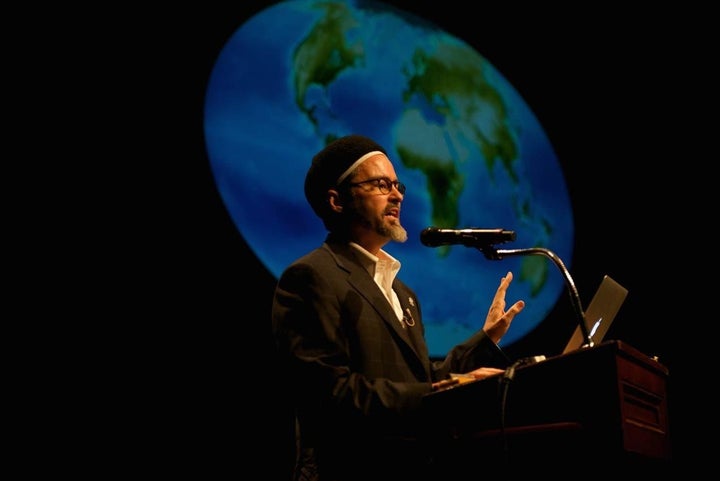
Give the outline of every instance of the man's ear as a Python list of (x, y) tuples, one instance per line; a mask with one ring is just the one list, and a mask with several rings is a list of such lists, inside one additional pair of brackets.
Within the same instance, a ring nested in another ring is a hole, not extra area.
[(328, 202), (330, 207), (333, 211), (337, 213), (341, 213), (343, 209), (342, 202), (340, 194), (337, 190), (333, 189), (329, 189), (327, 193)]

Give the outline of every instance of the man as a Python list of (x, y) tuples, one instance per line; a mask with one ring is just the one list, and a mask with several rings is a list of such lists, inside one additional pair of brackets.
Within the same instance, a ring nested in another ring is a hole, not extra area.
[(280, 357), (282, 379), (288, 383), (288, 397), (295, 414), (297, 450), (294, 480), (404, 479), (418, 480), (432, 472), (431, 456), (417, 440), (423, 426), (421, 403), (423, 396), (438, 388), (451, 372), (469, 372), (478, 379), (502, 373), (508, 361), (497, 344), (509, 328), (514, 316), (524, 308), (524, 301), (518, 301), (506, 310), (505, 294), (512, 280), (512, 272), (502, 278), (482, 328), (466, 341), (452, 349), (443, 361), (431, 361), (425, 339), (420, 303), (412, 289), (396, 277), (401, 263), (382, 248), (391, 241), (404, 242), (408, 236), (399, 219), (405, 191), (384, 148), (363, 135), (348, 135), (329, 144), (314, 157), (305, 179), (305, 197), (328, 231), (324, 244), (292, 263), (280, 277), (273, 300), (272, 321)]

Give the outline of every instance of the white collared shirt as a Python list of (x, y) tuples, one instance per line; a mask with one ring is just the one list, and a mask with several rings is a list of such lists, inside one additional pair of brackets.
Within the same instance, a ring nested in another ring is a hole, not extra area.
[(361, 259), (364, 266), (377, 284), (381, 289), (395, 312), (399, 320), (403, 320), (403, 314), (401, 305), (398, 296), (392, 288), (392, 284), (401, 267), (401, 262), (380, 248), (379, 257), (372, 254), (358, 244), (350, 241), (350, 245), (358, 251), (361, 255)]

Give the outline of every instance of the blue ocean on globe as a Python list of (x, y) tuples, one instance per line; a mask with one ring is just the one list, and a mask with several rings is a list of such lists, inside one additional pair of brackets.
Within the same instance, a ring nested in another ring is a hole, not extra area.
[(482, 326), (500, 278), (511, 270), (515, 278), (506, 297), (508, 305), (522, 298), (527, 305), (500, 343), (506, 346), (524, 337), (542, 322), (565, 291), (565, 278), (546, 256), (510, 256), (491, 261), (477, 248), (458, 245), (431, 248), (420, 243), (420, 232), (430, 226), (446, 228), (501, 228), (516, 231), (516, 240), (496, 247), (501, 250), (541, 247), (566, 260), (572, 258), (573, 216), (563, 173), (550, 142), (529, 106), (494, 66), (468, 44), (423, 19), (378, 2), (296, 0), (276, 3), (241, 23), (218, 54), (206, 88), (204, 128), (207, 152), (219, 193), (235, 225), (257, 257), (276, 278), (294, 259), (321, 245), (327, 233), (304, 199), (303, 181), (313, 155), (331, 139), (353, 132), (369, 136), (386, 148), (400, 180), (407, 185), (400, 218), (410, 237), (406, 243), (389, 243), (384, 249), (403, 263), (399, 276), (416, 291), (421, 304), (430, 354), (439, 358)]

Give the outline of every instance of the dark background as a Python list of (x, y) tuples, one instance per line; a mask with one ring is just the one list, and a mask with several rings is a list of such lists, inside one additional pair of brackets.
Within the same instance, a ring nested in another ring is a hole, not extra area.
[[(149, 141), (129, 161), (149, 200), (142, 205), (143, 239), (138, 242), (144, 264), (135, 284), (136, 297), (149, 301), (142, 312), (150, 320), (137, 336), (156, 361), (144, 369), (148, 392), (163, 393), (145, 409), (152, 440), (167, 446), (167, 460), (181, 469), (207, 469), (200, 466), (239, 470), (282, 452), (286, 438), (277, 398), (275, 365), (269, 356), (271, 299), (275, 280), (257, 261), (232, 222), (215, 187), (203, 139), (203, 107), (205, 88), (216, 59), (228, 39), (250, 15), (273, 3), (252, 1), (217, 7), (195, 7), (145, 18), (125, 31), (139, 49), (130, 72), (122, 74), (147, 107), (136, 113), (135, 133)], [(606, 273), (628, 288), (629, 295), (607, 337), (622, 340), (669, 367), (671, 437), (676, 460), (684, 456), (687, 429), (680, 403), (686, 387), (677, 349), (683, 342), (681, 286), (688, 262), (678, 238), (678, 198), (685, 183), (676, 166), (688, 141), (675, 127), (681, 120), (676, 92), (686, 75), (682, 70), (680, 34), (658, 21), (672, 18), (674, 12), (655, 12), (651, 22), (645, 12), (624, 9), (586, 12), (519, 7), (477, 7), (483, 14), (470, 13), (465, 2), (447, 1), (426, 6), (409, 1), (386, 2), (422, 16), (470, 44), (500, 71), (523, 97), (547, 133), (565, 174), (575, 216), (576, 242), (572, 259), (564, 259), (586, 304)], [(555, 309), (534, 333), (506, 349), (513, 356), (559, 353), (572, 331), (574, 314), (568, 297), (561, 297)]]

